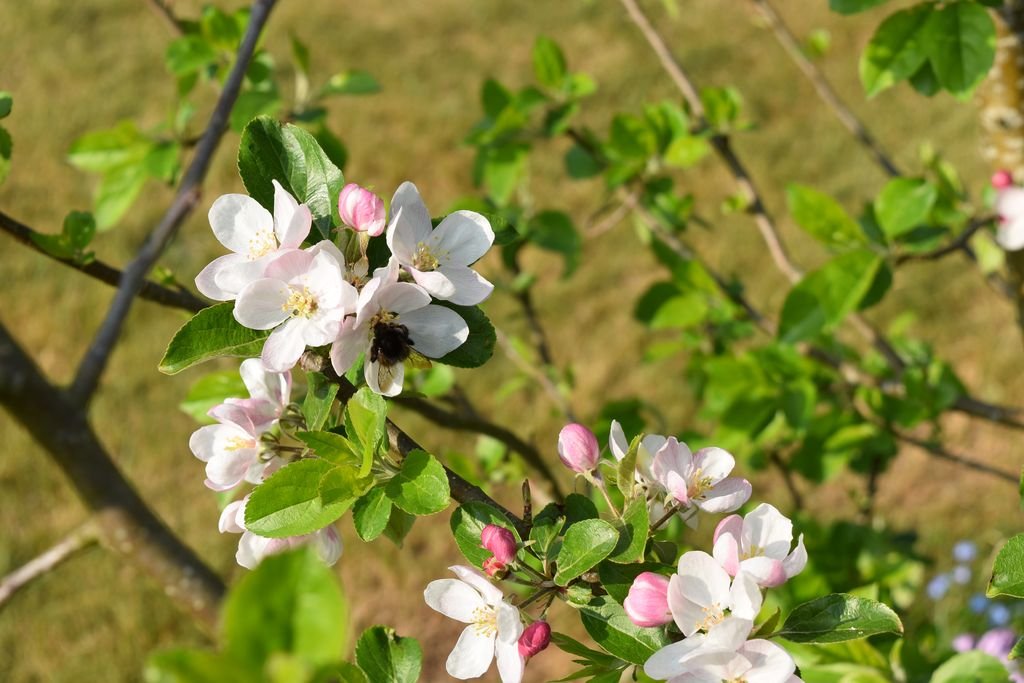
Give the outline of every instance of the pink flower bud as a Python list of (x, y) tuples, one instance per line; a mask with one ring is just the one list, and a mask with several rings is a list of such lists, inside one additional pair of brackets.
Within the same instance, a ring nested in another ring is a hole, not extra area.
[(518, 649), (520, 656), (528, 659), (547, 648), (551, 639), (551, 626), (545, 621), (536, 621), (524, 630), (518, 642)]
[(339, 212), (342, 222), (357, 232), (365, 232), (374, 237), (383, 233), (386, 226), (385, 210), (382, 198), (354, 183), (348, 183), (342, 190), (339, 196), (338, 203)]
[(1004, 169), (1005, 170), (1000, 170), (994, 173), (991, 178), (991, 184), (996, 189), (1004, 189), (1013, 185), (1013, 177), (1011, 173)]
[(576, 423), (571, 423), (561, 429), (558, 439), (558, 454), (564, 465), (578, 473), (590, 472), (596, 468), (600, 453), (600, 449), (595, 435), (585, 427)]
[(516, 559), (517, 543), (511, 531), (503, 527), (488, 523), (481, 532), (481, 545), (494, 555), (492, 559), (503, 565), (511, 563)]
[(650, 572), (643, 572), (636, 577), (623, 604), (626, 614), (635, 625), (642, 627), (654, 627), (664, 625), (673, 620), (669, 610), (667, 594), (669, 585), (669, 579), (661, 575)]

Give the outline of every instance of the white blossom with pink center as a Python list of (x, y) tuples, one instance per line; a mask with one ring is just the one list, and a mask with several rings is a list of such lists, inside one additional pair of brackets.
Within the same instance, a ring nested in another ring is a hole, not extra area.
[(741, 572), (753, 577), (761, 587), (775, 587), (804, 570), (808, 558), (801, 534), (795, 548), (791, 549), (793, 538), (792, 522), (771, 505), (763, 503), (745, 516), (732, 515), (722, 520), (715, 531), (713, 555), (731, 577)]
[[(669, 496), (686, 508), (697, 508), (708, 513), (721, 513), (735, 510), (749, 499), (752, 490), (749, 482), (745, 479), (728, 476), (736, 465), (733, 456), (723, 449), (715, 447), (702, 448), (694, 455), (686, 444), (680, 442), (674, 437), (669, 437), (654, 457), (651, 470), (656, 481), (667, 491)], [(696, 526), (697, 516), (693, 513), (685, 519), (692, 526)]]
[(249, 497), (247, 496), (241, 500), (229, 503), (223, 510), (219, 520), (219, 529), (221, 533), (241, 533), (235, 559), (239, 565), (248, 569), (253, 569), (266, 557), (311, 543), (316, 549), (319, 556), (327, 565), (334, 565), (342, 554), (342, 542), (335, 528), (331, 525), (309, 534), (282, 538), (266, 538), (247, 530), (244, 523), (245, 507)]

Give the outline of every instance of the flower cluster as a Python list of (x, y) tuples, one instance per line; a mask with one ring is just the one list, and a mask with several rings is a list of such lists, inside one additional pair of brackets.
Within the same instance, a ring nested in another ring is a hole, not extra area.
[[(201, 427), (191, 435), (189, 445), (194, 455), (206, 463), (206, 487), (216, 491), (231, 491), (244, 482), (257, 485), (302, 452), (300, 446), (289, 443), (289, 432), (293, 429), (303, 429), (304, 424), (296, 406), (290, 403), (292, 384), (290, 372), (279, 373), (267, 372), (258, 359), (246, 359), (240, 366), (241, 377), (250, 394), (250, 398), (230, 398), (208, 411), (216, 424)], [(224, 508), (219, 523), (220, 533), (242, 533), (235, 559), (241, 566), (252, 569), (266, 556), (308, 543), (313, 543), (324, 561), (332, 565), (341, 555), (341, 541), (335, 529), (330, 526), (305, 536), (275, 539), (259, 536), (246, 529), (244, 514), (247, 496), (241, 500), (231, 502)]]
[(1024, 189), (1014, 185), (1014, 179), (1008, 171), (1002, 170), (994, 174), (992, 178), (992, 185), (996, 192), (995, 208), (998, 219), (996, 238), (999, 245), (1008, 251), (1016, 251), (1024, 249)]
[[(431, 302), (435, 299), (458, 305), (475, 305), (487, 298), (494, 287), (470, 267), (491, 247), (495, 235), (485, 217), (470, 211), (456, 211), (434, 226), (415, 185), (406, 181), (396, 191), (387, 217), (380, 197), (352, 183), (343, 189), (338, 200), (339, 215), (352, 232), (337, 230), (337, 242), (325, 239), (304, 248), (313, 223), (310, 211), (274, 180), (274, 214), (250, 197), (236, 193), (219, 197), (208, 212), (215, 237), (233, 253), (215, 259), (195, 278), (199, 291), (213, 300), (234, 301), (234, 318), (242, 325), (253, 330), (271, 330), (260, 355), (265, 370), (281, 373), (292, 368), (307, 348), (330, 347), (330, 358), (336, 373), (346, 373), (363, 358), (366, 383), (376, 392), (390, 397), (401, 392), (406, 364), (441, 358), (463, 344), (470, 334), (467, 323), (454, 309)], [(391, 260), (370, 272), (369, 240), (385, 232)]]

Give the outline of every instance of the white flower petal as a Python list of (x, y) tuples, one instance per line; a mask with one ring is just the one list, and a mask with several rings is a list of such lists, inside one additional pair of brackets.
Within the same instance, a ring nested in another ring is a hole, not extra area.
[(239, 194), (226, 194), (216, 199), (209, 210), (208, 217), (215, 236), (223, 245), (235, 253), (248, 254), (254, 242), (263, 243), (267, 240), (273, 240), (274, 223), (272, 215), (255, 200), (248, 196)]
[(685, 586), (686, 598), (702, 606), (710, 606), (716, 603), (724, 607), (729, 604), (730, 578), (724, 569), (709, 555), (702, 551), (690, 551), (685, 553), (680, 557), (678, 565), (678, 575)]
[(795, 669), (795, 664), (791, 656), (781, 647), (767, 640), (761, 639), (749, 640), (739, 649), (739, 653), (751, 663), (751, 669), (745, 673), (745, 680), (749, 683), (786, 683), (793, 676)]
[(777, 587), (786, 581), (787, 577), (783, 561), (765, 556), (757, 556), (743, 560), (740, 564), (740, 569), (742, 573), (753, 577), (757, 584), (763, 587)]
[(390, 207), (391, 218), (386, 233), (386, 243), (393, 254), (404, 264), (411, 264), (417, 245), (427, 240), (431, 233), (431, 222), (430, 215), (414, 184), (408, 181), (401, 184), (393, 196)]
[(439, 270), (429, 271), (420, 271), (415, 268), (409, 267), (409, 272), (412, 276), (415, 282), (433, 297), (442, 300), (448, 300), (456, 294), (456, 285), (443, 273)]
[(282, 252), (268, 263), (265, 272), (265, 277), (287, 282), (299, 281), (310, 269), (317, 255), (307, 251), (293, 249)]
[(218, 526), (220, 533), (243, 533), (245, 530), (244, 525), (239, 523), (240, 517), (240, 513), (244, 508), (245, 500), (237, 500), (229, 503), (223, 510), (219, 519)]
[(442, 306), (432, 304), (401, 315), (398, 321), (407, 326), (414, 348), (425, 356), (432, 358), (439, 358), (459, 347), (469, 338), (469, 328), (464, 319), (456, 312)]
[(208, 425), (200, 428), (191, 435), (189, 442), (190, 451), (200, 460), (207, 463), (216, 453), (215, 448), (218, 441), (218, 432), (224, 429), (223, 425), (218, 424), (216, 425)]
[(714, 514), (734, 511), (746, 502), (750, 497), (752, 490), (749, 481), (735, 477), (728, 477), (720, 482), (701, 496), (697, 504), (703, 511)]
[(424, 592), (424, 598), (428, 606), (448, 617), (464, 623), (473, 623), (474, 618), (473, 614), (477, 609), (486, 608), (486, 604), (479, 592), (465, 582), (455, 579), (440, 579), (430, 582)]
[(745, 549), (758, 548), (763, 550), (763, 554), (768, 557), (781, 560), (789, 553), (792, 542), (792, 522), (778, 511), (773, 505), (762, 503), (744, 517), (741, 541)]
[(256, 358), (249, 358), (242, 362), (239, 369), (240, 375), (251, 397), (268, 401), (275, 406), (282, 407), (288, 403), (290, 398), (291, 378), (290, 373), (279, 373), (267, 372), (261, 363)]
[(700, 449), (693, 457), (694, 468), (700, 468), (703, 477), (710, 479), (712, 484), (716, 484), (729, 475), (735, 466), (735, 460), (733, 456), (723, 449), (714, 447)]
[(479, 592), (487, 604), (494, 606), (501, 604), (503, 601), (504, 595), (501, 590), (492, 584), (488, 578), (481, 573), (468, 566), (457, 565), (455, 566), (450, 566), (449, 570), (456, 574), (460, 580), (471, 586)]
[(376, 301), (380, 310), (389, 311), (401, 315), (427, 306), (430, 302), (430, 296), (421, 286), (411, 283), (400, 282), (386, 285), (377, 290)]
[(360, 354), (366, 352), (368, 347), (367, 330), (356, 325), (355, 318), (349, 318), (345, 319), (338, 337), (332, 344), (330, 355), (333, 369), (340, 375), (344, 375), (358, 359)]
[(706, 604), (697, 602), (691, 598), (690, 586), (683, 581), (680, 576), (677, 574), (670, 577), (669, 588), (667, 594), (669, 609), (677, 626), (685, 636), (692, 636), (698, 632), (707, 615), (705, 611)]
[(436, 270), (434, 274), (439, 274), (446, 278), (453, 286), (454, 292), (446, 297), (434, 296), (451, 302), (458, 305), (477, 305), (489, 297), (494, 288), (493, 284), (481, 276), (474, 270), (466, 266), (450, 265), (443, 265)]
[(494, 233), (487, 219), (476, 212), (463, 210), (454, 212), (443, 219), (430, 236), (428, 243), (430, 248), (443, 262), (463, 266), (470, 265), (479, 259), (489, 250), (494, 240)]
[(616, 420), (612, 420), (609, 436), (609, 446), (612, 453), (617, 461), (621, 461), (629, 451), (629, 442), (626, 438), (620, 423)]
[(784, 570), (788, 579), (802, 572), (806, 565), (808, 560), (808, 555), (803, 540), (803, 533), (799, 537), (796, 547), (783, 561)]
[(206, 469), (206, 475), (208, 480), (213, 483), (217, 490), (229, 490), (242, 482), (249, 467), (257, 455), (256, 450), (245, 449), (232, 452), (231, 451), (218, 453), (207, 462)]
[(518, 652), (518, 642), (514, 641), (510, 643), (504, 642), (498, 639), (495, 646), (497, 667), (501, 683), (522, 683), (525, 666), (525, 660)]
[(235, 299), (239, 290), (221, 287), (217, 282), (217, 278), (224, 270), (251, 263), (242, 255), (232, 253), (220, 257), (208, 264), (195, 278), (195, 284), (199, 292), (208, 298), (218, 301), (226, 301)]
[(1005, 221), (999, 224), (997, 229), (996, 240), (999, 245), (1005, 250), (1010, 251), (1016, 251), (1024, 249), (1024, 217), (1019, 217), (1014, 219)]
[(493, 634), (486, 635), (479, 632), (475, 627), (471, 625), (464, 629), (446, 662), (446, 670), (452, 677), (460, 679), (469, 679), (481, 676), (487, 671), (495, 653), (495, 639)]
[(274, 260), (282, 255), (282, 251), (275, 251), (255, 260), (251, 260), (243, 256), (238, 256), (238, 261), (220, 270), (215, 277), (215, 283), (221, 290), (234, 293), (233, 299), (249, 284), (264, 277), (268, 265)]
[(264, 343), (261, 356), (262, 362), (268, 370), (276, 372), (284, 372), (294, 367), (305, 349), (306, 345), (304, 335), (307, 321), (300, 318), (292, 318), (273, 331)]
[(293, 196), (284, 189), (277, 180), (272, 180), (275, 192), (274, 197), (274, 228), (277, 239), (281, 247), (298, 248), (308, 235), (311, 227), (311, 214), (309, 209), (305, 204), (300, 205)]
[(760, 588), (754, 578), (741, 570), (733, 581), (728, 600), (731, 610), (731, 617), (753, 622), (761, 610), (763, 599)]
[(239, 295), (233, 310), (234, 318), (242, 325), (251, 329), (262, 330), (272, 329), (286, 320), (290, 316), (285, 306), (291, 293), (290, 289), (286, 283), (274, 279), (267, 278), (256, 281), (247, 286)]

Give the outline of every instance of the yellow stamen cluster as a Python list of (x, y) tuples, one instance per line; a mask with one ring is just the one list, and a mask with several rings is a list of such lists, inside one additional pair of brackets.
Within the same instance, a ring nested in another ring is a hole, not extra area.
[(304, 287), (301, 290), (292, 286), (290, 296), (282, 307), (284, 311), (288, 312), (291, 317), (301, 317), (310, 318), (316, 312), (318, 305), (316, 297), (308, 288)]
[(276, 238), (272, 232), (268, 231), (259, 231), (249, 240), (248, 256), (250, 260), (255, 260), (276, 249), (278, 246)]
[(419, 242), (413, 257), (413, 267), (421, 271), (434, 271), (440, 264), (439, 260), (425, 243)]
[(248, 440), (238, 436), (233, 436), (226, 441), (225, 448), (229, 451), (235, 451), (253, 447), (254, 445), (251, 440)]
[(702, 611), (706, 617), (696, 625), (697, 630), (707, 631), (712, 627), (723, 621), (725, 617), (724, 612), (717, 602), (711, 605), (704, 607)]
[(493, 608), (483, 606), (475, 609), (472, 616), (474, 630), (478, 635), (488, 637), (496, 635), (497, 631), (497, 613)]
[(692, 477), (693, 482), (689, 488), (687, 494), (690, 499), (697, 499), (712, 487), (711, 477), (702, 476), (702, 468), (697, 468)]
[(760, 547), (756, 546), (752, 546), (747, 552), (741, 554), (740, 559), (741, 561), (752, 558), (757, 557), (763, 556), (765, 553), (765, 548)]

